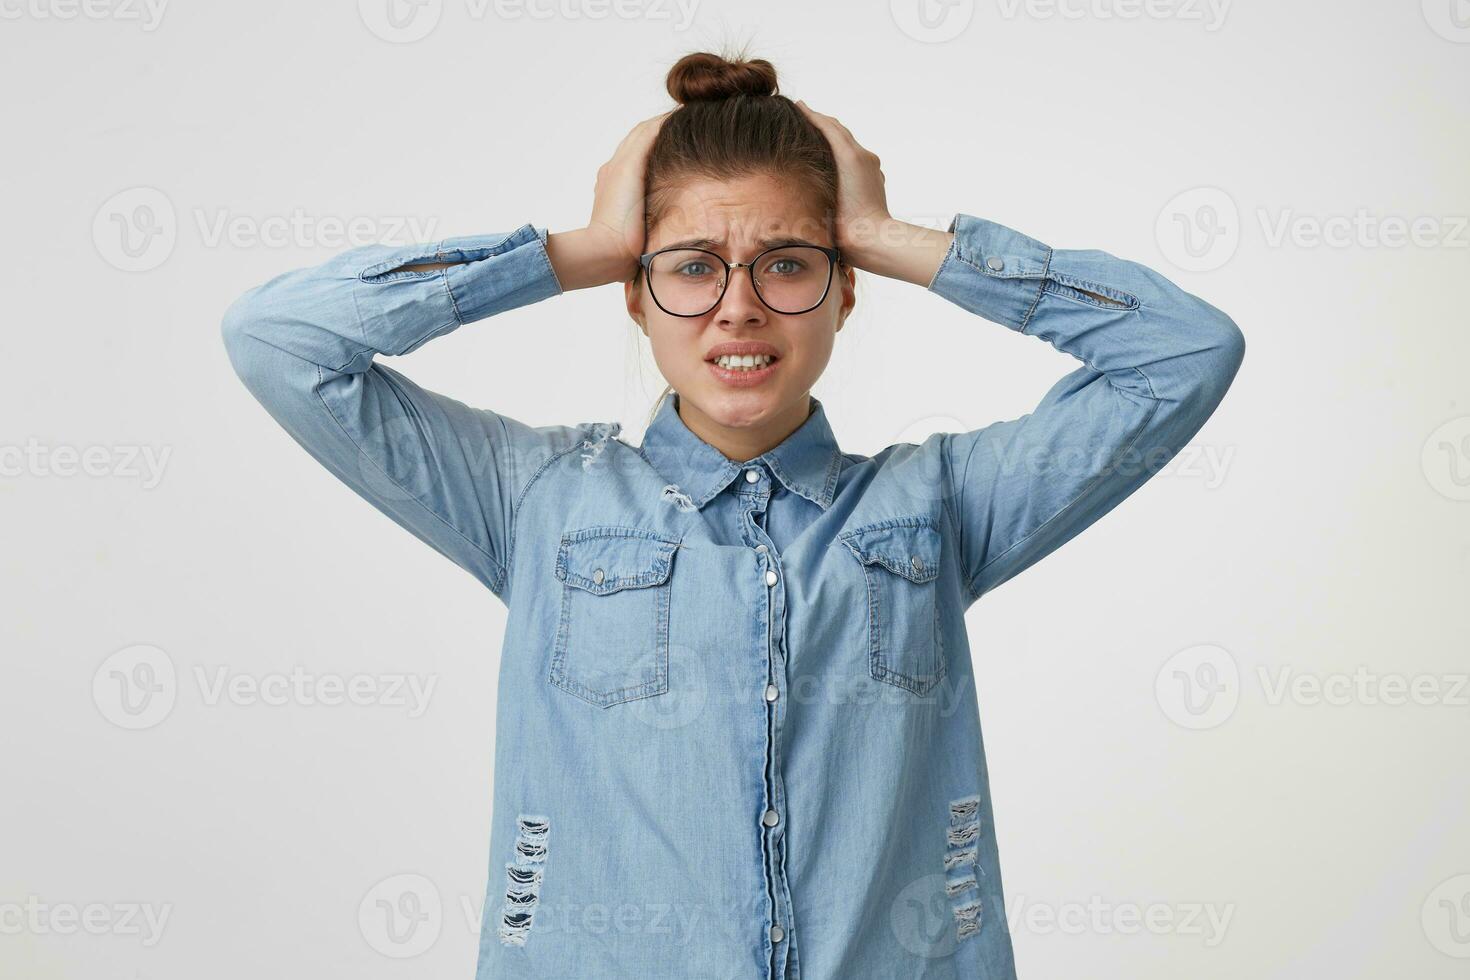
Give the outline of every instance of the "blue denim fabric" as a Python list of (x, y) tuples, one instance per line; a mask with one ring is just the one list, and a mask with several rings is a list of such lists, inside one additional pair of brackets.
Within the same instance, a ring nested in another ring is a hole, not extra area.
[[(1099, 251), (1054, 249), (995, 222), (957, 214), (953, 244), (928, 289), (971, 312), (1048, 343), (1079, 360), (1027, 416), (857, 456), (839, 449), (820, 400), (785, 442), (752, 460), (731, 460), (688, 430), (669, 394), (638, 447), (622, 441), (616, 420), (538, 427), (425, 390), (374, 357), (406, 353), (465, 324), (559, 294), (540, 228), (405, 248), (365, 247), (274, 279), (244, 294), (224, 315), (224, 340), (238, 376), (292, 437), (361, 496), (477, 578), (509, 608), (500, 669), (489, 873), (477, 978), (800, 979), (1014, 978), (965, 613), (974, 600), (1063, 545), (1138, 488), (1185, 444), (1221, 401), (1243, 358), (1243, 336), (1228, 316), (1146, 267)], [(451, 261), (445, 270), (406, 272), (401, 265)]]

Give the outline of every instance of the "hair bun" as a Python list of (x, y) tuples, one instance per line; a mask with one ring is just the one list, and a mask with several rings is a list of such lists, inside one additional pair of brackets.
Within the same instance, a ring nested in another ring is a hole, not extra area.
[(741, 95), (760, 96), (776, 95), (778, 91), (776, 70), (769, 61), (762, 59), (732, 61), (709, 52), (698, 52), (685, 55), (670, 69), (667, 79), (667, 89), (671, 97), (683, 106), (693, 102), (725, 99)]

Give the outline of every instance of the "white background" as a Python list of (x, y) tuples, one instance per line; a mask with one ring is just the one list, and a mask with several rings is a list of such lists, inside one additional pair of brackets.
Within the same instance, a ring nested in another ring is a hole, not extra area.
[[(586, 220), (595, 172), (633, 123), (669, 108), (664, 75), (679, 54), (744, 41), (778, 66), (783, 92), (836, 116), (882, 158), (894, 213), (943, 228), (957, 210), (998, 220), (1057, 247), (1097, 248), (1150, 265), (1233, 316), (1247, 337), (1246, 362), (1225, 402), (1176, 463), (1061, 551), (972, 607), (969, 619), (1018, 966), (1024, 978), (1456, 978), (1470, 970), (1470, 703), (1466, 597), (1470, 592), (1470, 350), (1465, 302), (1470, 262), (1470, 25), (1465, 0), (1348, 4), (1098, 0), (928, 3), (794, 3), (628, 0), (617, 9), (570, 0), (428, 0), (388, 21), (386, 1), (138, 5), (2, 0), (0, 42), (4, 104), (0, 476), (0, 976), (100, 980), (470, 977), (486, 877), (496, 672), (504, 611), (493, 595), (340, 486), (272, 423), (231, 374), (217, 331), (222, 310), (247, 287), (345, 248), (341, 225), (360, 218), (367, 241), (507, 231), (525, 222), (564, 231)], [(1076, 361), (908, 285), (868, 278), (817, 394), (849, 453), (1023, 414)], [(614, 287), (570, 294), (470, 327), (395, 364), (421, 383), (534, 424), (620, 419), (636, 444), (662, 382)], [(262, 682), (293, 672), (377, 686), (376, 703), (333, 705), (215, 693), (219, 678)], [(425, 901), (418, 929), (388, 933), (377, 902)], [(425, 706), (388, 695), (404, 674), (435, 685)]]

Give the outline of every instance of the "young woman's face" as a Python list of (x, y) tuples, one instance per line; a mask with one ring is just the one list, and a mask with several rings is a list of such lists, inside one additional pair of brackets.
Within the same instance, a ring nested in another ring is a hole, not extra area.
[[(793, 414), (793, 406), (802, 405), (829, 361), (835, 337), (855, 303), (852, 269), (834, 268), (825, 299), (808, 313), (777, 313), (757, 298), (748, 268), (732, 269), (728, 286), (717, 306), (700, 316), (673, 316), (654, 302), (647, 274), (625, 288), (628, 311), (650, 340), (657, 367), (681, 398), (720, 425), (744, 428)], [(756, 176), (723, 180), (688, 180), (669, 196), (667, 210), (647, 236), (646, 251), (694, 242), (731, 262), (750, 262), (774, 241), (790, 240), (831, 247), (836, 245), (817, 212), (796, 190), (770, 176)], [(768, 366), (746, 373), (721, 367), (716, 360), (722, 346), (733, 344), (769, 354), (775, 359)], [(776, 253), (764, 259), (767, 298), (786, 309), (777, 296), (777, 278), (796, 269), (796, 264), (770, 265)], [(682, 272), (699, 279), (712, 272), (717, 280), (721, 269), (683, 264)], [(658, 296), (669, 307), (671, 287)], [(673, 267), (665, 264), (660, 275), (673, 274)]]

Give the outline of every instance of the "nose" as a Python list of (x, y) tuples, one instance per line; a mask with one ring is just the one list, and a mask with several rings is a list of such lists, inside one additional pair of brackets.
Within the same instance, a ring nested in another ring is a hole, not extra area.
[(716, 324), (734, 326), (764, 323), (766, 316), (766, 308), (755, 293), (750, 268), (742, 266), (730, 270), (728, 284), (723, 296), (715, 311)]

